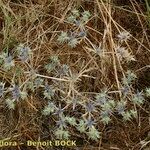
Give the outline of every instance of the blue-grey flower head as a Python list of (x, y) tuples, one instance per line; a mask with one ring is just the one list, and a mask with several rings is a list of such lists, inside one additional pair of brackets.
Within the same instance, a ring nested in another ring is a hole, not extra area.
[(66, 126), (65, 119), (61, 118), (60, 117), (59, 121), (56, 121), (57, 126), (65, 128)]
[(94, 125), (96, 124), (95, 121), (90, 118), (89, 117), (86, 121), (86, 125), (89, 129), (90, 128)]
[(18, 55), (20, 56), (18, 56), (21, 60), (22, 61), (24, 62), (29, 60), (29, 56), (31, 53), (31, 49), (29, 47), (25, 46), (22, 44), (21, 44), (17, 47)]
[(95, 111), (96, 108), (95, 107), (93, 103), (90, 102), (86, 104), (86, 108), (85, 106), (87, 112), (90, 113), (94, 111)]
[(12, 89), (12, 93), (13, 99), (18, 100), (16, 99), (20, 98), (21, 94), (21, 92), (18, 85), (14, 85), (14, 87)]

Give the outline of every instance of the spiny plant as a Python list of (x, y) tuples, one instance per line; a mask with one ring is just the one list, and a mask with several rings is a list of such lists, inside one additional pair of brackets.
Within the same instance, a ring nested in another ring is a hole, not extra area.
[[(63, 92), (58, 96), (58, 90), (55, 86), (55, 82), (50, 84), (48, 81), (48, 76), (43, 76), (39, 74), (35, 71), (31, 70), (30, 72), (31, 74), (30, 78), (23, 84), (18, 84), (14, 83), (9, 87), (5, 87), (5, 82), (0, 82), (0, 96), (7, 99), (5, 101), (9, 109), (15, 109), (15, 105), (22, 100), (27, 99), (28, 94), (31, 90), (33, 93), (41, 89), (43, 97), (47, 102), (47, 104), (40, 113), (44, 116), (48, 116), (54, 119), (54, 124), (58, 127), (54, 130), (54, 134), (57, 138), (64, 139), (68, 139), (71, 135), (69, 128), (73, 128), (81, 133), (86, 134), (89, 138), (93, 140), (97, 140), (101, 137), (101, 133), (97, 127), (97, 122), (101, 121), (105, 125), (109, 124), (117, 113), (122, 116), (123, 121), (129, 121), (133, 118), (137, 118), (137, 111), (133, 106), (130, 110), (127, 105), (130, 104), (140, 106), (144, 103), (146, 97), (150, 95), (149, 88), (145, 89), (145, 93), (141, 91), (142, 92), (136, 91), (132, 96), (130, 92), (133, 83), (137, 77), (132, 71), (128, 70), (125, 75), (122, 79), (122, 83), (123, 87), (120, 91), (122, 94), (121, 101), (115, 100), (110, 91), (106, 88), (100, 92), (95, 95), (92, 100), (85, 95), (87, 101), (82, 101), (82, 96), (77, 96), (73, 98), (67, 98), (67, 102), (65, 99), (67, 93)], [(58, 57), (55, 55), (50, 57), (49, 62), (43, 68), (47, 73), (52, 75), (56, 77), (60, 81), (65, 88), (67, 82), (74, 83), (75, 85), (77, 74), (74, 78), (69, 66), (65, 64), (61, 64), (61, 62)], [(14, 66), (12, 62), (19, 58), (22, 64), (27, 64), (30, 58), (30, 51), (31, 51), (29, 47), (25, 47), (21, 44), (17, 49), (17, 55), (9, 58), (8, 67), (6, 68), (6, 64), (1, 66), (5, 68), (4, 69), (12, 69)], [(81, 118), (76, 117), (76, 113), (74, 113), (74, 116), (70, 116), (70, 105), (73, 109), (73, 112), (77, 107), (75, 106), (81, 107), (83, 111), (81, 113)], [(8, 56), (5, 52), (1, 54), (2, 64), (7, 62), (4, 61)], [(57, 95), (60, 100), (59, 105), (55, 99)], [(66, 76), (66, 82), (60, 80)], [(129, 96), (131, 100), (128, 99)], [(17, 63), (14, 65), (18, 65)], [(53, 79), (53, 77), (50, 78)], [(68, 86), (69, 89), (69, 83)], [(63, 107), (60, 106), (63, 105)]]
[[(48, 41), (49, 32), (51, 34), (51, 28), (47, 31), (42, 32), (47, 26), (47, 24), (40, 22), (42, 18), (42, 14), (35, 22), (35, 18), (33, 24), (38, 23), (37, 27), (41, 28), (42, 34), (38, 32), (38, 37), (31, 42), (29, 38), (26, 44), (22, 44), (17, 45), (11, 50), (3, 51), (0, 55), (0, 68), (5, 75), (0, 80), (0, 97), (5, 103), (8, 109), (12, 110), (11, 112), (16, 109), (16, 106), (26, 100), (38, 113), (42, 120), (51, 120), (45, 125), (51, 127), (52, 129), (53, 136), (58, 139), (68, 139), (72, 136), (80, 135), (82, 137), (97, 141), (101, 138), (102, 130), (101, 125), (107, 127), (114, 119), (119, 119), (125, 122), (130, 121), (138, 117), (138, 108), (143, 106), (150, 94), (150, 88), (148, 87), (140, 91), (133, 86), (138, 77), (132, 69), (124, 71), (124, 65), (126, 69), (126, 66), (133, 61), (136, 61), (136, 57), (132, 51), (126, 43), (132, 39), (132, 37), (130, 33), (124, 30), (115, 36), (116, 37), (114, 41), (109, 39), (109, 35), (111, 31), (111, 21), (109, 26), (107, 22), (109, 18), (103, 20), (102, 18), (112, 14), (107, 10), (102, 17), (96, 16), (95, 20), (100, 18), (106, 28), (102, 34), (99, 30), (88, 27), (88, 23), (93, 17), (89, 11), (81, 11), (74, 9), (66, 13), (64, 20), (64, 31), (61, 26), (61, 31), (52, 32), (53, 33), (58, 33), (57, 40), (52, 36), (51, 40), (55, 40), (51, 44), (57, 45), (55, 50), (44, 50), (39, 54), (33, 51), (31, 47), (36, 45), (36, 49), (41, 49), (45, 37), (47, 40), (46, 44), (49, 44)], [(69, 61), (60, 58), (64, 55), (62, 51), (56, 50), (60, 48), (58, 43), (68, 45), (67, 49), (69, 53), (65, 54)], [(112, 81), (108, 82), (112, 79), (107, 79), (106, 70), (110, 70), (110, 74), (113, 74), (110, 67), (114, 67), (115, 76), (118, 85)], [(38, 109), (33, 107), (28, 100), (31, 95), (31, 98), (36, 97), (40, 99), (40, 105)], [(75, 48), (82, 42), (86, 42), (78, 49), (83, 52), (83, 56), (71, 56), (79, 54), (75, 51), (72, 55), (72, 48)], [(42, 65), (38, 65), (38, 60), (41, 55), (44, 55), (42, 59)], [(91, 28), (93, 32), (99, 33), (95, 38), (90, 32)], [(17, 75), (17, 68), (21, 68), (21, 77)], [(87, 85), (90, 86), (92, 80), (92, 89), (86, 88)], [(105, 55), (112, 59), (107, 60), (107, 57), (100, 57)], [(113, 87), (107, 88), (111, 83)], [(110, 65), (107, 65), (103, 62), (106, 62)], [(113, 22), (113, 18), (109, 19)], [(97, 83), (93, 86), (93, 82)], [(44, 16), (48, 14), (45, 12)], [(38, 46), (38, 39), (40, 43)], [(83, 64), (79, 65), (81, 61)], [(85, 82), (84, 88), (82, 87)], [(99, 26), (97, 23), (95, 26)], [(65, 61), (68, 63), (62, 63)], [(103, 79), (107, 81), (107, 84)]]
[(72, 10), (66, 19), (67, 22), (72, 24), (76, 27), (73, 28), (73, 31), (62, 31), (60, 35), (58, 37), (57, 41), (62, 44), (63, 43), (67, 43), (69, 47), (75, 48), (85, 36), (86, 36), (87, 32), (85, 28), (85, 24), (90, 20), (91, 15), (89, 11), (79, 12), (79, 10), (75, 9), (73, 10)]

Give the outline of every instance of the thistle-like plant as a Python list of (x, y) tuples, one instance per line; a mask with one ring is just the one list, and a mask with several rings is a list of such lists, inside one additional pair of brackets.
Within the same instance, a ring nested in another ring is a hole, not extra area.
[(104, 124), (108, 124), (111, 120), (110, 116), (110, 112), (105, 110), (103, 111), (101, 111), (101, 115), (100, 118), (101, 116), (101, 120)]
[(87, 22), (91, 16), (90, 12), (89, 11), (85, 11), (82, 13), (82, 17), (81, 20), (85, 22)]
[(114, 110), (115, 106), (116, 105), (114, 100), (108, 100), (107, 102), (102, 105), (101, 106), (102, 110), (105, 111), (109, 112), (110, 113)]
[(136, 74), (135, 74), (130, 70), (129, 69), (126, 73), (126, 77), (124, 77), (123, 76), (122, 81), (125, 86), (131, 85), (134, 80), (135, 82), (136, 77), (137, 78)]
[(77, 19), (80, 15), (79, 10), (75, 9), (74, 8), (71, 12), (71, 14), (67, 17), (67, 21), (71, 23), (75, 23), (77, 20)]
[(75, 15), (71, 15), (67, 17), (67, 21), (71, 23), (74, 23), (76, 20), (76, 16)]
[(116, 111), (117, 109), (118, 114), (124, 114), (125, 113), (126, 105), (126, 101), (122, 101), (124, 100), (117, 102)]
[(102, 92), (98, 94), (97, 94), (95, 98), (96, 98), (96, 104), (99, 105), (103, 105), (107, 102), (108, 98), (107, 92), (105, 91)]
[(85, 120), (87, 128), (90, 128), (96, 124), (95, 120), (91, 120), (93, 119), (89, 116), (90, 117), (86, 120)]
[(11, 89), (13, 99), (18, 100), (21, 96), (21, 92), (19, 86), (15, 84)]
[(13, 109), (14, 111), (15, 107), (15, 100), (7, 99), (6, 100), (6, 104), (9, 109)]
[(72, 13), (75, 17), (79, 17), (80, 15), (79, 10), (75, 9), (74, 9), (71, 11)]
[(68, 65), (64, 64), (61, 66), (60, 65), (60, 69), (59, 67), (57, 71), (59, 76), (68, 76), (69, 74), (70, 67)]
[(57, 106), (55, 113), (54, 114), (59, 116), (60, 117), (64, 116), (63, 115), (64, 109), (63, 107), (62, 109), (60, 104), (58, 108)]
[(49, 63), (45, 65), (45, 68), (48, 73), (52, 72), (54, 69), (55, 71), (55, 69), (59, 64), (60, 66), (60, 62), (58, 56), (53, 56), (51, 57), (50, 58), (50, 62)]
[(72, 126), (76, 126), (77, 125), (75, 117), (71, 117), (67, 116), (65, 118), (66, 122), (67, 122)]
[(67, 32), (63, 32), (63, 30), (60, 35), (58, 37), (57, 41), (60, 43), (64, 43), (68, 41), (69, 39), (68, 33)]
[(30, 81), (27, 82), (27, 88), (32, 91), (35, 92), (35, 90), (41, 87), (44, 87), (43, 81), (44, 83), (44, 81), (45, 80), (39, 77), (36, 77)]
[(81, 14), (78, 10), (74, 9), (75, 10), (72, 10), (70, 15), (67, 17), (67, 21), (76, 25), (77, 28), (74, 29), (74, 32), (70, 31), (71, 32), (66, 32), (62, 31), (60, 35), (59, 35), (57, 40), (58, 40), (59, 43), (67, 43), (69, 47), (70, 46), (72, 48), (76, 47), (77, 45), (81, 40), (82, 39), (87, 35), (85, 30), (84, 25), (89, 19), (91, 15), (89, 11), (85, 11), (82, 13)]
[(44, 79), (43, 79), (39, 77), (35, 79), (34, 82), (34, 87), (37, 88), (45, 86), (43, 85)]
[(12, 56), (10, 54), (8, 57), (7, 55), (4, 59), (4, 64), (3, 65), (4, 69), (9, 70), (13, 67), (15, 66), (15, 64)]
[(77, 38), (73, 37), (74, 38), (70, 38), (68, 44), (71, 48), (75, 48), (79, 42)]
[(68, 131), (63, 128), (57, 128), (55, 132), (55, 135), (57, 139), (64, 139), (62, 140), (67, 139), (70, 137), (69, 131)]
[(19, 86), (16, 84), (14, 84), (12, 88), (10, 88), (12, 94), (12, 98), (15, 100), (19, 100), (21, 97), (21, 99), (25, 99), (27, 97), (27, 93), (25, 91), (21, 91)]
[(130, 89), (129, 86), (126, 85), (124, 86), (123, 87), (121, 90), (122, 93), (125, 98), (129, 92)]
[(133, 55), (124, 47), (120, 47), (119, 45), (116, 49), (117, 55), (121, 62), (122, 61), (127, 61), (125, 62), (135, 61), (135, 59)]
[(44, 98), (52, 99), (51, 98), (53, 97), (55, 93), (55, 89), (51, 88), (53, 87), (51, 86), (46, 83), (46, 85), (44, 87), (44, 91), (43, 95), (44, 93)]
[(128, 121), (130, 121), (132, 117), (130, 111), (126, 111), (121, 115), (123, 116), (123, 120)]
[(120, 42), (124, 42), (128, 40), (131, 36), (129, 32), (125, 31), (124, 31), (119, 34), (117, 36)]
[(134, 109), (130, 110), (130, 113), (133, 118), (137, 118), (138, 114), (137, 115), (137, 110), (132, 110)]
[(55, 111), (56, 107), (54, 104), (55, 103), (49, 102), (48, 101), (48, 105), (44, 107), (43, 112), (42, 110), (42, 114), (46, 116), (49, 115)]
[(67, 127), (66, 123), (66, 119), (63, 115), (61, 116), (60, 116), (58, 121), (56, 121), (56, 125), (60, 128), (66, 128)]
[(124, 111), (126, 112), (122, 113), (123, 119), (125, 121), (129, 121), (133, 118), (137, 118), (137, 111), (132, 109), (133, 110)]
[(82, 133), (86, 132), (86, 122), (83, 120), (79, 120), (79, 122), (76, 127), (79, 132)]
[(96, 108), (92, 102), (90, 102), (86, 104), (85, 107), (86, 112), (91, 113), (97, 110), (96, 109)]
[(134, 94), (132, 100), (133, 103), (138, 105), (142, 105), (144, 103), (145, 99), (143, 93), (143, 92), (136, 91), (138, 92)]
[(3, 67), (4, 69), (9, 70), (13, 67), (15, 66), (15, 64), (13, 58), (10, 54), (8, 56), (8, 54), (4, 52), (0, 54), (0, 63)]
[(88, 129), (90, 130), (86, 133), (90, 139), (97, 141), (100, 137), (100, 132), (93, 126), (92, 126)]
[(17, 48), (18, 57), (20, 58), (22, 62), (28, 61), (30, 56), (32, 53), (30, 48), (26, 46), (25, 46), (22, 44), (20, 44)]

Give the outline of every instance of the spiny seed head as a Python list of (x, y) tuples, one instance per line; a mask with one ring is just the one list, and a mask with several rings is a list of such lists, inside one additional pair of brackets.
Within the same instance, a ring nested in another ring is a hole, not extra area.
[(82, 14), (82, 18), (81, 19), (85, 22), (87, 22), (89, 19), (91, 15), (89, 11), (84, 11)]
[(6, 103), (9, 109), (15, 109), (15, 105), (13, 100), (7, 99), (6, 98)]
[(59, 64), (60, 61), (57, 55), (52, 56), (50, 58), (51, 62), (55, 64)]
[(129, 87), (128, 86), (124, 86), (121, 90), (122, 93), (126, 96), (129, 92)]
[(10, 54), (9, 56), (5, 57), (4, 62), (4, 68), (9, 70), (11, 67), (15, 66), (13, 58)]
[(24, 62), (28, 60), (29, 58), (30, 53), (31, 55), (31, 49), (29, 47), (25, 46), (23, 45), (25, 44), (20, 44), (17, 48), (17, 50), (19, 57), (21, 60), (22, 61)]
[(75, 126), (77, 124), (76, 121), (75, 117), (72, 117), (66, 116), (65, 119), (70, 125)]
[(29, 56), (29, 48), (27, 47), (25, 47), (21, 49), (20, 52), (20, 56), (19, 56), (22, 61), (24, 61), (28, 60)]
[(113, 102), (113, 104), (108, 101), (109, 102), (107, 102), (103, 105), (101, 105), (103, 111), (107, 111), (107, 112), (111, 113), (113, 109), (115, 104)]
[(5, 63), (7, 64), (11, 63), (13, 58), (12, 57), (10, 54), (9, 56), (5, 58)]
[(143, 96), (143, 93), (138, 91), (136, 92), (138, 93), (134, 94), (133, 100), (132, 98), (133, 103), (139, 105), (143, 104), (145, 100)]
[(44, 86), (45, 91), (44, 89), (44, 94), (45, 98), (51, 99), (54, 95), (55, 94), (55, 90), (50, 86), (47, 84)]
[(79, 17), (80, 13), (79, 15), (79, 10), (75, 9), (74, 9), (71, 11), (74, 16)]
[(64, 109), (60, 108), (62, 107), (60, 105), (57, 109), (56, 107), (56, 112), (54, 114), (58, 115), (60, 117), (63, 115)]
[(137, 118), (138, 115), (136, 110), (130, 110), (131, 117), (132, 116), (135, 118)]
[(70, 136), (68, 131), (66, 131), (62, 128), (57, 128), (57, 130), (55, 132), (56, 137), (59, 139), (64, 139), (62, 140), (67, 139), (70, 137)]
[(101, 121), (105, 124), (107, 124), (111, 121), (109, 112), (107, 111), (102, 111), (101, 114)]
[(75, 48), (76, 47), (78, 43), (78, 39), (76, 38), (71, 38), (68, 43), (68, 44), (71, 48)]
[(90, 113), (94, 111), (95, 111), (96, 107), (95, 109), (95, 106), (90, 102), (86, 104), (86, 108), (85, 106), (87, 112)]
[(126, 49), (124, 48), (126, 47), (122, 47), (118, 46), (116, 49), (117, 54), (116, 54), (121, 61), (125, 60), (126, 62), (135, 61), (135, 59), (133, 55), (131, 55), (131, 53)]
[(102, 92), (96, 95), (96, 103), (100, 105), (104, 105), (107, 101), (107, 96), (106, 92)]
[(21, 94), (21, 93), (20, 89), (18, 85), (14, 85), (14, 87), (12, 89), (12, 93), (13, 99), (18, 100), (20, 98)]
[(119, 114), (123, 114), (125, 112), (126, 102), (125, 101), (121, 101), (117, 103), (116, 109), (118, 113)]
[(68, 41), (69, 39), (67, 32), (63, 32), (63, 30), (60, 35), (58, 37), (57, 41), (60, 43), (64, 43)]
[(90, 128), (94, 125), (96, 124), (95, 121), (90, 118), (89, 117), (86, 121), (86, 125), (89, 129)]
[(127, 41), (131, 36), (129, 32), (125, 31), (121, 32), (121, 33), (117, 35), (118, 39), (122, 42)]
[(61, 128), (66, 128), (66, 124), (65, 120), (66, 122), (65, 118), (62, 118), (62, 117), (58, 120), (60, 121), (56, 121), (57, 126), (59, 126)]
[(41, 78), (36, 78), (34, 82), (34, 86), (37, 88), (44, 86), (43, 85), (43, 81), (45, 81)]
[(131, 84), (137, 77), (131, 70), (128, 70), (126, 73), (126, 77), (123, 77), (122, 81), (125, 86), (127, 86)]
[(70, 15), (67, 19), (68, 22), (73, 23), (75, 22), (76, 18), (76, 16), (72, 15)]
[(58, 69), (58, 75), (63, 76), (68, 75), (69, 71), (69, 69), (70, 69), (68, 65), (64, 64), (59, 68), (61, 69)]
[(122, 114), (123, 118), (123, 120), (128, 121), (130, 121), (132, 117), (130, 112), (128, 111), (127, 111)]
[(108, 111), (102, 111), (101, 114), (101, 118), (104, 118), (110, 115), (110, 112)]
[(49, 113), (53, 113), (55, 111), (56, 107), (52, 102), (49, 102), (47, 106), (46, 105), (43, 111), (43, 115), (46, 115), (44, 116), (51, 114)]
[(89, 131), (87, 132), (87, 136), (88, 135), (90, 139), (97, 141), (100, 137), (100, 132), (98, 132), (98, 130), (93, 126), (92, 125), (90, 129), (89, 127)]
[(79, 130), (81, 134), (82, 133), (86, 131), (86, 124), (84, 120), (80, 120), (79, 123), (76, 128), (77, 128), (78, 132)]

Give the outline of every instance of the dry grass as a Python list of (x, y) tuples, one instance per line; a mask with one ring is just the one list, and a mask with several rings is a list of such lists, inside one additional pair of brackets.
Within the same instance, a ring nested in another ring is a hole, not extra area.
[[(33, 53), (28, 63), (22, 63), (19, 59), (15, 58), (15, 67), (8, 71), (0, 67), (0, 80), (6, 83), (6, 87), (12, 87), (13, 81), (18, 84), (24, 86), (32, 76), (31, 70), (37, 70), (37, 76), (45, 80), (50, 84), (53, 84), (57, 92), (53, 100), (57, 104), (67, 108), (67, 113), (80, 119), (82, 114), (85, 118), (84, 109), (80, 106), (75, 108), (75, 111), (72, 111), (72, 106), (65, 103), (77, 97), (83, 105), (90, 100), (94, 101), (95, 95), (104, 89), (108, 89), (110, 96), (114, 98), (115, 102), (122, 100), (122, 94), (120, 90), (123, 87), (121, 79), (126, 75), (127, 70), (131, 70), (137, 75), (137, 79), (133, 84), (127, 101), (130, 101), (137, 90), (141, 91), (150, 87), (150, 30), (147, 19), (145, 3), (137, 0), (129, 0), (125, 1), (121, 0), (90, 0), (85, 1), (81, 0), (78, 1), (72, 0), (0, 0), (0, 52), (4, 51), (10, 54), (14, 54), (18, 45), (22, 43), (30, 47)], [(85, 134), (81, 134), (72, 127), (68, 129), (71, 134), (71, 139), (77, 140), (77, 145), (82, 149), (87, 150), (90, 145), (94, 146), (89, 149), (95, 150), (148, 150), (150, 146), (150, 102), (148, 97), (142, 106), (138, 106), (128, 103), (128, 108), (135, 108), (138, 113), (138, 118), (125, 122), (117, 114), (113, 114), (112, 121), (108, 124), (103, 124), (98, 117), (97, 112), (93, 114), (94, 118), (98, 120), (96, 127), (101, 133), (100, 139), (96, 142), (89, 139)], [(45, 100), (40, 88), (34, 92), (29, 91), (27, 99), (18, 102), (14, 110), (9, 110), (5, 103), (5, 98), (1, 98), (0, 107), (0, 139), (7, 139), (14, 140), (18, 142), (25, 142), (28, 140), (55, 140), (53, 132), (56, 128), (55, 121), (57, 117), (44, 116), (40, 113), (47, 104), (47, 100)], [(62, 31), (79, 31), (73, 24), (69, 23), (66, 19), (72, 9), (79, 9), (80, 11), (89, 10), (92, 15), (84, 27), (87, 32), (87, 36), (80, 41), (74, 49), (66, 44), (59, 44), (57, 39)], [(70, 68), (69, 76), (60, 77), (53, 73), (47, 73), (44, 67), (49, 61), (50, 56), (58, 56), (61, 64), (67, 64)], [(129, 62), (123, 61), (118, 57), (116, 47), (119, 45), (126, 47), (131, 55), (133, 55), (136, 61)], [(27, 147), (26, 145), (16, 146), (18, 147), (0, 148), (1, 149), (23, 150), (25, 149), (48, 150), (51, 148), (39, 147)], [(118, 41), (117, 35), (124, 31), (130, 32), (130, 39), (122, 43)], [(95, 45), (103, 47), (101, 53), (97, 55)], [(54, 146), (52, 149), (61, 149)], [(68, 147), (63, 149), (69, 149)]]

